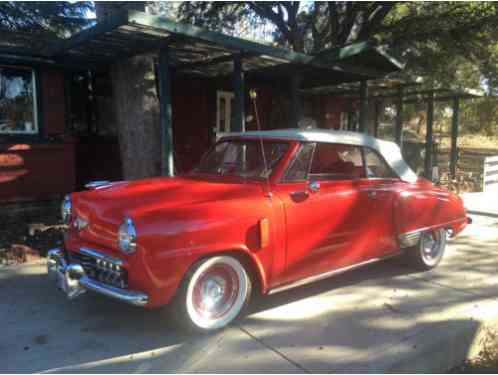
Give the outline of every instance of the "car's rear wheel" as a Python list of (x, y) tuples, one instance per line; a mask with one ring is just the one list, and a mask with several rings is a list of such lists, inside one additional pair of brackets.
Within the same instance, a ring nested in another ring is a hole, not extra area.
[(429, 270), (436, 267), (442, 259), (445, 251), (446, 243), (446, 231), (443, 229), (437, 229), (435, 230), (431, 230), (421, 233), (420, 239), (418, 245), (408, 251), (409, 260), (412, 266), (418, 269), (425, 270)]
[(249, 301), (251, 293), (251, 280), (242, 262), (235, 257), (222, 255), (204, 259), (195, 264), (187, 274), (177, 297), (182, 322), (189, 328), (198, 331), (206, 332), (216, 330), (224, 327), (240, 316)]

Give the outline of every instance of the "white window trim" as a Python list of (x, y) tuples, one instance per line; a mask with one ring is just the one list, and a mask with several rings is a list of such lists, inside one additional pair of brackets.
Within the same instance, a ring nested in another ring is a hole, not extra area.
[[(216, 127), (215, 129), (216, 133), (220, 133), (229, 132), (231, 131), (231, 102), (235, 96), (233, 92), (225, 91), (217, 91), (216, 114)], [(221, 98), (225, 98), (225, 119), (224, 117), (225, 124), (225, 128), (222, 132), (220, 128), (220, 124), (221, 120), (220, 115), (220, 109), (219, 107)]]
[(8, 131), (4, 131), (0, 130), (0, 135), (35, 135), (39, 133), (38, 107), (37, 94), (37, 87), (36, 74), (34, 69), (14, 66), (7, 66), (10, 68), (19, 69), (30, 70), (32, 75), (32, 89), (33, 111), (33, 130), (27, 131), (26, 130), (22, 131), (12, 130)]

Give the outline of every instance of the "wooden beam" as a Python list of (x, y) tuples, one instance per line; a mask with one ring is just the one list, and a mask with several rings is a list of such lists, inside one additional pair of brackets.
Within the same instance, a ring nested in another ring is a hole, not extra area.
[(302, 105), (301, 101), (302, 99), (299, 93), (299, 89), (301, 82), (301, 77), (298, 73), (291, 76), (290, 85), (291, 112), (291, 122), (290, 126), (294, 128), (299, 128), (299, 122), (302, 116)]
[(58, 46), (56, 54), (64, 55), (67, 49), (71, 49), (94, 38), (105, 34), (127, 23), (128, 17), (127, 12), (120, 12), (115, 14), (109, 18), (104, 22), (99, 22), (95, 25), (89, 28), (83, 30), (79, 32), (70, 38), (61, 41), (60, 45)]
[(179, 23), (162, 16), (151, 15), (137, 11), (131, 10), (127, 12), (128, 23), (134, 24), (138, 27), (141, 25), (152, 28), (164, 30), (168, 32), (220, 45), (238, 51), (244, 51), (254, 53), (260, 55), (266, 55), (291, 61), (297, 63), (308, 64), (315, 58), (306, 54), (291, 51), (281, 48), (277, 48), (263, 44), (227, 35), (184, 23)]
[(403, 87), (398, 87), (397, 98), (396, 107), (397, 111), (395, 121), (395, 141), (399, 146), (401, 150), (403, 147), (403, 120), (402, 116), (403, 108), (403, 93), (404, 95)]
[(161, 164), (161, 173), (165, 176), (174, 176), (174, 156), (173, 143), (172, 120), (171, 84), (171, 74), (169, 66), (169, 58), (170, 60), (169, 49), (166, 45), (159, 50), (158, 69), (159, 97), (160, 103), (160, 120), (162, 153)]
[(233, 58), (233, 77), (234, 99), (234, 112), (233, 116), (234, 122), (231, 130), (235, 132), (245, 132), (245, 84), (244, 73), (242, 65), (242, 57), (239, 55), (235, 55)]
[(452, 128), (451, 135), (451, 145), (450, 168), (450, 173), (453, 180), (456, 176), (456, 168), (458, 156), (458, 150), (457, 146), (459, 122), (459, 98), (456, 96), (453, 100)]
[(433, 165), (432, 161), (433, 147), (433, 127), (434, 105), (434, 95), (432, 92), (429, 96), (427, 104), (427, 110), (426, 133), (425, 151), (424, 172), (426, 179), (432, 180), (432, 169)]
[(217, 64), (222, 63), (233, 61), (234, 57), (233, 55), (229, 54), (227, 55), (219, 56), (215, 58), (208, 59), (201, 61), (179, 65), (176, 69), (178, 71), (195, 69)]
[(369, 110), (368, 95), (368, 86), (367, 81), (361, 81), (360, 86), (360, 100), (359, 123), (359, 131), (363, 133), (368, 133), (368, 114)]

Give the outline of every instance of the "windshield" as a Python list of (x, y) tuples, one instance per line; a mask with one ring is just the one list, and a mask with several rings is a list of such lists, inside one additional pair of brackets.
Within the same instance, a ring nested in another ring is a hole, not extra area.
[(220, 142), (207, 153), (201, 161), (198, 167), (192, 171), (195, 173), (200, 173), (222, 175), (233, 175), (245, 178), (265, 178), (271, 175), (272, 171), (288, 149), (288, 143), (282, 142), (263, 141), (263, 146), (268, 170), (265, 167), (261, 150), (261, 142), (258, 140), (227, 140)]

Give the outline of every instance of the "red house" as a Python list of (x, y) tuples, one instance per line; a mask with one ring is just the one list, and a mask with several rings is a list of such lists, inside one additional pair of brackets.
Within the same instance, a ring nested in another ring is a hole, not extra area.
[[(214, 141), (217, 132), (242, 131), (256, 128), (254, 110), (248, 94), (251, 88), (258, 92), (257, 104), (262, 127), (267, 129), (295, 127), (304, 124), (327, 128), (345, 128), (367, 131), (368, 108), (366, 82), (400, 69), (402, 65), (380, 48), (363, 42), (328, 51), (316, 56), (297, 53), (171, 21), (165, 18), (134, 11), (125, 11), (66, 40), (49, 40), (30, 35), (13, 34), (0, 41), (0, 203), (39, 200), (59, 199), (63, 194), (80, 188), (89, 181), (99, 179), (115, 180), (122, 178), (122, 167), (116, 130), (121, 126), (120, 108), (113, 100), (113, 88), (110, 72), (115, 63), (144, 54), (157, 55), (155, 75), (151, 81), (159, 97), (160, 110), (156, 117), (163, 156), (162, 173), (167, 174), (189, 170)], [(304, 95), (307, 89), (339, 84), (344, 82), (362, 82), (361, 100), (354, 102), (325, 95)], [(123, 79), (118, 86), (123, 90), (135, 90)]]

